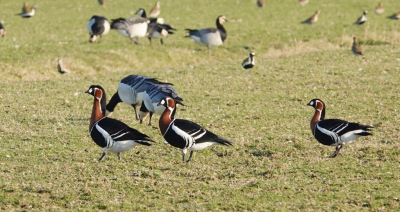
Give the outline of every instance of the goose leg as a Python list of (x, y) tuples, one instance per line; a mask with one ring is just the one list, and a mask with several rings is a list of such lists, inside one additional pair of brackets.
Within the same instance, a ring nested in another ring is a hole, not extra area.
[(182, 161), (185, 162), (185, 154), (182, 150)]
[(119, 160), (121, 160), (120, 152), (117, 153), (118, 159)]
[(151, 39), (151, 37), (148, 37), (148, 38), (150, 42), (150, 46), (152, 44)]
[(208, 51), (209, 56), (210, 54), (210, 45), (207, 45)]
[(338, 145), (337, 147), (336, 145), (336, 149), (335, 152), (331, 155), (327, 157), (329, 158), (335, 158), (338, 154), (340, 150), (343, 146), (344, 145)]
[(136, 37), (136, 39), (135, 44), (139, 45), (140, 44), (139, 41), (139, 37)]
[(153, 114), (154, 113), (150, 112), (149, 119), (149, 126), (151, 126), (151, 119)]
[(134, 37), (130, 37), (131, 41), (131, 45), (132, 44), (135, 42), (133, 38)]
[(130, 105), (134, 108), (136, 120), (139, 120), (137, 113), (136, 106), (136, 104), (135, 104)]
[(160, 40), (162, 46), (164, 44), (163, 41), (162, 37)]
[(185, 162), (190, 162), (192, 158), (193, 152), (192, 150), (190, 153), (189, 159)]
[(97, 160), (100, 161), (104, 158), (104, 156), (107, 154), (103, 152), (103, 153), (99, 159)]

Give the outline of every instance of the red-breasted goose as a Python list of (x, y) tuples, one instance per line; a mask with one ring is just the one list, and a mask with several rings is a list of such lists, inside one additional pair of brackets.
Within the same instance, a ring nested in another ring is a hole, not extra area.
[(137, 106), (142, 104), (143, 98), (143, 94), (150, 85), (155, 84), (160, 84), (164, 83), (157, 80), (157, 79), (145, 76), (137, 75), (129, 75), (121, 80), (119, 83), (117, 92), (113, 95), (111, 99), (107, 105), (105, 114), (108, 116), (114, 111), (114, 109), (118, 103), (123, 102), (130, 105), (134, 108), (136, 120), (139, 120), (136, 108)]
[(249, 55), (250, 56), (246, 58), (242, 63), (242, 67), (246, 69), (248, 69), (253, 68), (255, 64), (255, 60), (254, 56), (255, 54), (254, 52), (250, 52)]
[(191, 161), (193, 153), (193, 151), (198, 151), (210, 146), (217, 144), (222, 145), (228, 146), (233, 145), (233, 142), (220, 137), (209, 131), (205, 129), (199, 125), (193, 122), (187, 120), (179, 119), (174, 118), (176, 110), (176, 101), (171, 98), (167, 97), (163, 99), (158, 103), (166, 108), (161, 116), (159, 121), (159, 125), (160, 131), (166, 141), (171, 145), (178, 148), (182, 149), (182, 158), (184, 163), (187, 151), (190, 151), (190, 155), (187, 162)]
[(317, 22), (318, 21), (318, 17), (320, 13), (320, 12), (318, 9), (311, 17), (301, 23), (306, 24), (313, 24)]
[(109, 32), (110, 28), (110, 25), (106, 17), (99, 16), (93, 15), (95, 16), (92, 16), (87, 25), (87, 28), (89, 32), (90, 36), (89, 42), (93, 42), (99, 37), (98, 43), (99, 42), (100, 42), (101, 37)]
[(98, 3), (101, 5), (105, 5), (105, 1), (107, 0), (98, 0)]
[(337, 156), (341, 148), (345, 145), (351, 143), (360, 137), (363, 136), (373, 135), (369, 132), (372, 127), (371, 126), (354, 123), (338, 119), (325, 119), (325, 105), (323, 101), (319, 99), (312, 99), (307, 105), (315, 108), (315, 112), (313, 118), (311, 119), (310, 126), (313, 134), (317, 141), (323, 145), (336, 146), (336, 151), (329, 157), (333, 158)]
[(261, 8), (265, 5), (264, 4), (263, 0), (257, 0), (257, 5), (260, 9)]
[[(111, 29), (115, 29), (116, 30), (123, 36), (128, 37), (131, 39), (131, 43), (134, 43), (139, 44), (138, 40), (140, 36), (141, 37), (145, 37), (147, 33), (148, 25), (150, 22), (147, 18), (137, 17), (134, 17), (125, 19), (123, 18), (113, 19), (111, 25)], [(132, 40), (136, 37), (136, 41)]]
[(185, 36), (191, 38), (195, 40), (198, 44), (206, 45), (208, 49), (208, 53), (210, 54), (210, 47), (213, 46), (218, 46), (223, 44), (227, 37), (227, 33), (225, 29), (222, 24), (226, 22), (227, 22), (226, 17), (224, 16), (218, 16), (216, 20), (216, 22), (217, 28), (206, 28), (198, 30), (196, 29), (184, 29), (188, 31), (189, 35)]
[(369, 12), (366, 10), (364, 10), (363, 13), (363, 15), (359, 18), (357, 20), (354, 24), (360, 25), (364, 24), (367, 20), (366, 14)]
[(155, 142), (144, 134), (128, 126), (122, 122), (118, 120), (106, 117), (105, 118), (106, 95), (104, 89), (100, 86), (96, 85), (92, 85), (85, 93), (87, 93), (94, 96), (94, 100), (91, 118), (89, 128), (91, 136), (94, 142), (98, 145), (103, 148), (103, 155), (97, 160), (101, 161), (108, 152), (116, 152), (120, 161), (120, 153), (129, 150), (138, 145), (143, 145), (150, 146), (151, 144), (147, 142)]
[(30, 8), (29, 7), (27, 2), (25, 2), (23, 3), (22, 12), (20, 14), (16, 14), (19, 15), (24, 18), (29, 18), (35, 15), (35, 11), (37, 7), (36, 5), (35, 5)]
[(178, 94), (174, 88), (169, 84), (154, 84), (149, 86), (146, 90), (143, 95), (143, 102), (139, 112), (139, 114), (140, 124), (146, 118), (148, 114), (150, 114), (149, 119), (149, 125), (151, 125), (151, 121), (153, 113), (160, 115), (165, 111), (165, 107), (163, 105), (159, 105), (159, 104), (163, 98), (169, 97), (175, 99), (177, 103), (181, 104), (182, 99)]

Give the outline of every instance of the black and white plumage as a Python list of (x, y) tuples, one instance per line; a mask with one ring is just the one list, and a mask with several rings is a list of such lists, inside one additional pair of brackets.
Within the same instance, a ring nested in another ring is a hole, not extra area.
[(99, 43), (101, 38), (101, 37), (106, 34), (110, 31), (110, 25), (106, 17), (99, 16), (93, 15), (95, 16), (92, 16), (87, 25), (87, 30), (89, 31), (90, 37), (89, 42), (94, 42), (99, 36)]
[(27, 2), (24, 2), (22, 9), (22, 12), (20, 14), (16, 14), (19, 15), (23, 18), (29, 18), (35, 15), (35, 11), (37, 8), (37, 6), (35, 5), (30, 8), (29, 7)]
[(353, 24), (360, 25), (364, 24), (367, 20), (366, 14), (369, 12), (366, 10), (365, 11), (364, 9), (363, 14), (359, 19), (358, 17), (357, 21)]
[(149, 119), (149, 125), (151, 125), (151, 121), (153, 113), (154, 113), (161, 116), (165, 109), (164, 105), (159, 105), (162, 99), (163, 99), (167, 97), (173, 98), (177, 102), (181, 104), (182, 99), (178, 94), (171, 84), (154, 84), (149, 86), (146, 90), (143, 95), (143, 102), (139, 112), (139, 114), (140, 124), (146, 118), (148, 114), (150, 114)]
[(254, 56), (255, 54), (254, 52), (250, 52), (249, 55), (250, 56), (246, 58), (242, 63), (242, 67), (246, 69), (248, 69), (253, 68), (255, 64), (255, 60)]
[(338, 119), (325, 119), (325, 105), (323, 101), (319, 99), (312, 99), (307, 105), (315, 108), (315, 114), (311, 120), (310, 125), (312, 132), (317, 141), (324, 145), (336, 146), (336, 151), (329, 157), (333, 158), (337, 156), (341, 148), (345, 145), (351, 143), (360, 137), (363, 136), (373, 135), (369, 132), (373, 127), (371, 126), (358, 124)]
[(103, 155), (97, 160), (101, 161), (108, 152), (116, 152), (120, 161), (120, 153), (129, 150), (138, 145), (143, 145), (150, 146), (151, 144), (147, 142), (155, 142), (144, 134), (128, 126), (121, 121), (106, 117), (105, 116), (104, 112), (106, 96), (104, 89), (100, 86), (96, 85), (92, 85), (85, 93), (87, 93), (94, 96), (94, 100), (91, 118), (89, 128), (91, 136), (94, 142), (103, 149)]
[(187, 120), (179, 119), (174, 118), (176, 110), (176, 101), (171, 98), (167, 97), (163, 99), (158, 103), (166, 108), (161, 116), (159, 121), (159, 125), (160, 131), (166, 141), (171, 145), (178, 148), (182, 149), (182, 158), (184, 162), (187, 151), (190, 151), (190, 155), (187, 162), (191, 161), (193, 153), (193, 151), (198, 151), (213, 145), (223, 145), (228, 146), (233, 145), (233, 142), (226, 139), (222, 138), (215, 134), (205, 129), (199, 125), (193, 122)]
[[(133, 43), (139, 44), (138, 42), (138, 38), (141, 37), (145, 37), (147, 33), (148, 25), (150, 22), (147, 18), (138, 17), (134, 17), (125, 19), (123, 18), (113, 19), (111, 25), (111, 29), (115, 29), (116, 30), (123, 36), (128, 37), (131, 39), (131, 43), (135, 42)], [(136, 37), (136, 41), (132, 40)]]
[(4, 37), (6, 33), (4, 26), (3, 27), (1, 20), (0, 22), (0, 35), (4, 40)]
[(105, 112), (106, 116), (110, 116), (116, 106), (119, 102), (123, 102), (130, 105), (134, 108), (136, 120), (139, 120), (136, 108), (137, 106), (142, 104), (143, 100), (143, 94), (150, 85), (154, 84), (158, 84), (163, 83), (154, 78), (138, 75), (129, 75), (121, 80), (119, 83), (117, 92), (113, 95), (106, 107), (106, 111)]
[(218, 46), (223, 44), (227, 37), (227, 33), (225, 29), (222, 24), (226, 22), (227, 22), (226, 17), (224, 16), (221, 16), (217, 17), (216, 22), (217, 28), (206, 28), (198, 30), (194, 29), (186, 29), (188, 32), (190, 34), (185, 37), (189, 37), (193, 39), (198, 43), (204, 45), (206, 45), (208, 49), (208, 53), (210, 54), (210, 47), (213, 46)]

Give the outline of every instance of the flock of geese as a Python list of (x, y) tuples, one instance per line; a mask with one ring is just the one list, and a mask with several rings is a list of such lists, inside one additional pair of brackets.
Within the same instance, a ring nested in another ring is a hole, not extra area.
[[(109, 117), (114, 111), (117, 104), (123, 102), (133, 107), (136, 119), (142, 123), (149, 115), (149, 125), (151, 125), (153, 114), (160, 115), (158, 128), (165, 141), (172, 146), (182, 150), (182, 160), (185, 161), (185, 156), (189, 150), (191, 154), (186, 162), (192, 161), (193, 151), (198, 151), (213, 145), (221, 145), (230, 146), (234, 143), (207, 130), (194, 122), (175, 118), (177, 104), (183, 105), (183, 99), (173, 87), (173, 84), (161, 82), (154, 78), (138, 75), (131, 75), (124, 78), (119, 82), (118, 89), (107, 104), (106, 92), (100, 85), (92, 85), (86, 92), (94, 97), (92, 112), (89, 128), (93, 141), (102, 148), (103, 152), (99, 160), (103, 159), (108, 152), (115, 152), (121, 160), (120, 153), (129, 150), (138, 145), (150, 146), (155, 141), (148, 136), (132, 128), (120, 121)], [(90, 35), (89, 42), (98, 41), (112, 29), (131, 40), (131, 43), (139, 44), (139, 37), (147, 37), (150, 42), (154, 38), (160, 39), (160, 43), (163, 44), (163, 38), (174, 33), (175, 29), (165, 22), (163, 18), (157, 17), (161, 14), (160, 2), (156, 2), (154, 8), (147, 14), (143, 8), (139, 8), (135, 13), (140, 17), (122, 18), (112, 19), (110, 23), (106, 17), (93, 15), (87, 24), (87, 29)], [(343, 146), (354, 141), (362, 136), (369, 136), (372, 126), (363, 125), (338, 119), (325, 119), (325, 113), (326, 107), (323, 101), (319, 99), (312, 99), (307, 105), (313, 107), (315, 111), (310, 123), (312, 134), (322, 144), (336, 147), (335, 152), (329, 157), (336, 157)], [(222, 15), (216, 18), (216, 27), (197, 29), (186, 29), (189, 38), (202, 45), (206, 45), (210, 55), (212, 46), (218, 46), (223, 44), (227, 37), (227, 33), (223, 25), (228, 20)], [(29, 18), (35, 15), (36, 6), (29, 7), (26, 1), (19, 15), (24, 18)], [(242, 67), (246, 69), (254, 67), (255, 63), (254, 57), (255, 53), (250, 51), (249, 55), (242, 63)], [(354, 36), (351, 50), (354, 55), (362, 55), (362, 49)], [(319, 9), (314, 15), (301, 23), (307, 24), (315, 24), (320, 14)], [(58, 69), (60, 73), (68, 73), (71, 71), (63, 64), (62, 59), (58, 59)], [(354, 24), (361, 25), (367, 21), (368, 11), (364, 10), (362, 15)], [(384, 10), (381, 2), (375, 9), (376, 14), (382, 14)], [(3, 38), (6, 33), (2, 23), (0, 23), (0, 34)], [(309, 3), (309, 0), (300, 0), (297, 4), (304, 6)], [(388, 17), (394, 19), (400, 19), (400, 12)], [(261, 0), (257, 0), (257, 6), (263, 8), (265, 3)], [(106, 0), (98, 0), (99, 4), (104, 5)], [(141, 106), (138, 113), (137, 106)]]

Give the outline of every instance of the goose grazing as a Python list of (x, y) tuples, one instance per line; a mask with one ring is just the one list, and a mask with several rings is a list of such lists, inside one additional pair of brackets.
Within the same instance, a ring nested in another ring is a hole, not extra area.
[(298, 5), (303, 6), (304, 6), (309, 3), (309, 0), (299, 0), (298, 3)]
[(400, 18), (400, 12), (398, 13), (396, 13), (391, 16), (387, 17), (394, 20), (399, 20)]
[(260, 9), (261, 8), (265, 5), (264, 4), (263, 0), (257, 0), (257, 5)]
[(60, 73), (63, 74), (70, 73), (70, 69), (62, 62), (62, 59), (59, 59), (57, 60), (58, 64), (57, 68)]
[(379, 4), (375, 9), (375, 12), (378, 14), (382, 14), (384, 11), (383, 5), (380, 1)]
[(362, 56), (363, 54), (363, 52), (361, 46), (358, 44), (357, 39), (356, 37), (353, 37), (353, 44), (351, 50), (353, 54), (353, 55), (358, 56)]
[(110, 30), (110, 25), (106, 17), (99, 16), (93, 15), (95, 16), (92, 16), (87, 25), (87, 28), (89, 32), (90, 36), (89, 42), (95, 42), (98, 36), (99, 38), (98, 42), (100, 42), (101, 36), (107, 34)]
[(136, 108), (137, 106), (142, 104), (143, 100), (143, 95), (149, 86), (153, 84), (163, 84), (156, 79), (150, 77), (138, 75), (129, 75), (121, 80), (119, 83), (117, 92), (113, 95), (106, 107), (106, 113), (105, 111), (106, 116), (110, 116), (113, 111), (118, 103), (123, 102), (130, 105), (134, 108), (136, 120), (139, 120)]
[(3, 40), (6, 33), (4, 26), (3, 27), (2, 22), (0, 22), (0, 36), (2, 36)]
[(35, 5), (30, 8), (29, 9), (28, 4), (29, 3), (25, 2), (24, 1), (22, 9), (22, 13), (16, 15), (19, 15), (24, 18), (29, 18), (35, 15), (35, 11), (37, 7), (36, 5)]
[(160, 2), (158, 1), (157, 0), (156, 4), (152, 9), (149, 14), (149, 17), (155, 18), (158, 17), (161, 11), (160, 8)]
[(178, 95), (178, 94), (172, 86), (171, 84), (154, 84), (149, 86), (146, 90), (143, 95), (143, 102), (139, 112), (139, 114), (140, 124), (146, 118), (148, 114), (150, 114), (149, 119), (149, 125), (151, 125), (151, 121), (153, 113), (154, 113), (161, 116), (165, 109), (164, 105), (159, 105), (159, 104), (163, 98), (169, 97), (173, 99), (178, 103), (184, 105), (180, 102), (184, 100)]
[(160, 101), (159, 105), (163, 105), (165, 107), (165, 111), (162, 114), (159, 120), (159, 125), (160, 131), (164, 138), (169, 144), (182, 150), (182, 158), (184, 163), (187, 151), (190, 151), (190, 155), (188, 160), (185, 162), (190, 162), (192, 158), (193, 151), (198, 151), (210, 146), (218, 144), (219, 145), (232, 146), (233, 142), (226, 139), (222, 138), (215, 134), (205, 129), (196, 123), (187, 120), (179, 119), (174, 118), (176, 111), (176, 105), (177, 101), (170, 97), (166, 97)]
[(92, 113), (90, 120), (89, 130), (92, 138), (95, 143), (99, 146), (103, 148), (103, 153), (98, 160), (101, 161), (108, 152), (113, 152), (117, 153), (118, 159), (121, 160), (120, 153), (126, 151), (127, 151), (138, 145), (143, 145), (150, 146), (151, 144), (147, 142), (155, 142), (146, 135), (128, 126), (122, 122), (118, 120), (110, 118), (105, 117), (106, 98), (106, 94), (104, 90), (101, 86), (96, 85), (92, 85), (85, 93), (91, 94), (94, 98)]
[(313, 24), (317, 22), (318, 21), (318, 17), (320, 13), (320, 12), (318, 9), (311, 17), (301, 23), (306, 24)]
[(363, 14), (359, 19), (358, 17), (357, 21), (353, 24), (360, 25), (364, 24), (367, 20), (366, 14), (369, 12), (366, 10), (365, 11), (364, 9)]
[(254, 64), (255, 66), (255, 61), (254, 57), (255, 53), (251, 52), (249, 53), (249, 57), (245, 59), (242, 63), (242, 67), (245, 69), (248, 69), (253, 68)]
[[(138, 40), (140, 36), (141, 37), (145, 37), (147, 33), (148, 25), (150, 22), (147, 18), (137, 17), (127, 18), (129, 19), (120, 18), (112, 20), (111, 27), (111, 29), (115, 29), (116, 30), (122, 35), (131, 38), (131, 43), (135, 42), (133, 43), (139, 44)], [(136, 41), (132, 40), (136, 37)]]
[(222, 24), (226, 22), (227, 22), (226, 17), (224, 16), (218, 16), (216, 20), (216, 22), (217, 28), (206, 28), (198, 30), (194, 29), (185, 29), (188, 31), (189, 35), (185, 37), (189, 37), (193, 39), (198, 43), (203, 45), (207, 45), (209, 55), (210, 53), (210, 47), (213, 46), (217, 46), (222, 45), (225, 40), (227, 37), (227, 33)]
[(310, 125), (313, 135), (317, 140), (320, 143), (324, 145), (336, 146), (336, 151), (329, 157), (333, 158), (337, 156), (341, 148), (345, 145), (351, 143), (360, 137), (363, 136), (373, 135), (369, 132), (372, 127), (371, 126), (354, 123), (338, 119), (325, 119), (325, 104), (319, 99), (312, 99), (307, 105), (315, 108), (315, 112), (313, 117), (311, 120)]

